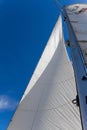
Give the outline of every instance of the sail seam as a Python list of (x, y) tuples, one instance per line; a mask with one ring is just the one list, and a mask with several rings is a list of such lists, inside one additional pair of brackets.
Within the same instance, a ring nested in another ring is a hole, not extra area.
[[(62, 108), (67, 105), (70, 104), (71, 104), (72, 100), (71, 103), (69, 100), (68, 102), (62, 105), (52, 108), (46, 109), (41, 109), (35, 111), (47, 111), (48, 111), (57, 109)], [(19, 111), (31, 111), (36, 112), (34, 111), (36, 110), (32, 110), (28, 109), (30, 110), (26, 109), (22, 109)]]

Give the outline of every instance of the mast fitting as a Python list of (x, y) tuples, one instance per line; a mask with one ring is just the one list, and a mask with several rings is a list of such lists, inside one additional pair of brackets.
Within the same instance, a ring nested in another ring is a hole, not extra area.
[(82, 80), (87, 80), (87, 76), (85, 75), (83, 75)]
[(77, 94), (76, 99), (74, 99), (73, 98), (72, 103), (77, 105), (78, 108), (79, 104), (79, 98)]

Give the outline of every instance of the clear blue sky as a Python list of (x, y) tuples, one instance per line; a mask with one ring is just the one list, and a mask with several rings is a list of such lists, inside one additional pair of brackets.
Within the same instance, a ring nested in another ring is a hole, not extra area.
[[(53, 0), (39, 0), (35, 1), (25, 0), (0, 0), (0, 130), (6, 130), (10, 120), (20, 100), (23, 93), (26, 88), (32, 74), (38, 61), (45, 46), (53, 28), (56, 22), (59, 15), (59, 12), (56, 7)], [(81, 0), (59, 0), (65, 5), (72, 3), (77, 3), (83, 1)], [(85, 3), (86, 0), (84, 0)]]

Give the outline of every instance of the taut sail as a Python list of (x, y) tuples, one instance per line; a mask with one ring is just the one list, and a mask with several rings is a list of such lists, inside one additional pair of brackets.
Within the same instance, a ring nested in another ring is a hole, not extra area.
[[(64, 43), (64, 39), (62, 31), (62, 23), (61, 16), (60, 16), (54, 28), (50, 38), (47, 45), (46, 49), (45, 49), (37, 68), (31, 80), (31, 82), (28, 86), (22, 99), (13, 117), (13, 118), (8, 127), (8, 130), (81, 130), (81, 125), (79, 112), (79, 108), (76, 106), (72, 104), (72, 100), (74, 99), (76, 95), (76, 91), (74, 75), (71, 63), (68, 57), (65, 47)], [(49, 51), (52, 51), (52, 55), (50, 57), (50, 61), (49, 59), (49, 55), (51, 52)], [(42, 72), (40, 66), (42, 66)]]

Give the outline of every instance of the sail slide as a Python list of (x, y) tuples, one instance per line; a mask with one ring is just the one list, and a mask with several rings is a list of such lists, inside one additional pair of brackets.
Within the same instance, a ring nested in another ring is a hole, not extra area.
[(70, 42), (70, 46), (72, 55), (73, 63), (73, 67), (74, 69), (76, 82), (77, 86), (77, 90), (79, 101), (80, 113), (81, 117), (82, 127), (83, 130), (87, 130), (87, 4), (76, 4), (68, 6), (67, 6), (64, 8), (66, 13), (65, 12), (66, 16), (66, 21), (68, 29)]
[[(35, 83), (32, 86), (33, 81), (31, 78), (31, 84), (29, 84), (21, 101), (8, 127), (8, 130), (81, 130), (81, 123), (80, 119), (79, 108), (75, 105), (72, 102), (76, 95), (76, 89), (74, 75), (72, 65), (68, 57), (65, 47), (64, 43), (64, 39), (62, 31), (62, 20), (60, 15), (59, 18), (54, 28), (50, 38), (47, 44), (47, 46), (49, 45), (48, 50), (47, 48), (48, 53), (45, 53), (46, 49), (45, 49), (43, 54), (47, 54), (41, 57), (42, 58), (39, 63), (43, 68), (42, 72), (40, 72), (39, 67), (35, 69), (38, 70), (33, 74), (37, 75), (37, 73), (41, 73), (38, 77), (38, 78), (33, 75)], [(49, 55), (51, 46), (53, 48), (54, 48), (53, 52), (50, 58), (47, 59), (46, 63), (45, 60)], [(46, 64), (45, 66), (43, 65)]]

